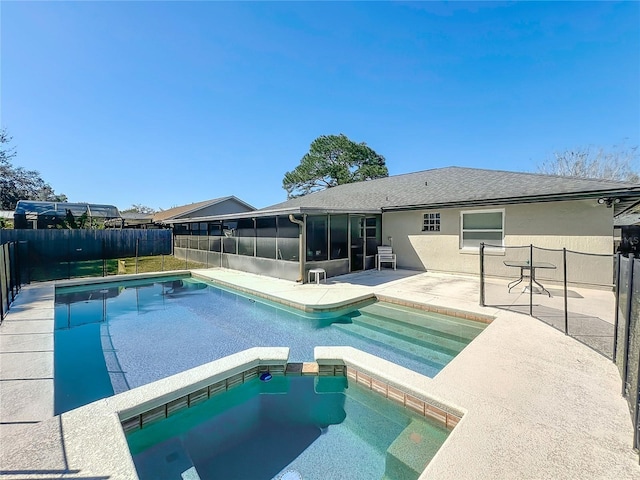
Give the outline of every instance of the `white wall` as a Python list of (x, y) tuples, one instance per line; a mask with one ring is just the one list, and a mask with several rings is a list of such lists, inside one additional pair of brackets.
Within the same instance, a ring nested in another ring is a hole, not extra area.
[[(613, 253), (613, 210), (593, 200), (510, 205), (498, 207), (456, 208), (383, 213), (383, 244), (392, 244), (397, 257), (398, 267), (412, 269), (477, 275), (479, 271), (479, 255), (477, 250), (465, 251), (460, 249), (460, 212), (504, 208), (504, 224), (505, 246), (527, 246), (531, 244), (537, 247), (552, 249), (566, 249), (580, 252), (609, 255)], [(607, 257), (580, 256), (569, 254), (571, 282), (602, 285), (611, 283), (613, 274), (612, 260)], [(422, 232), (423, 214), (438, 211), (441, 216), (441, 232)], [(491, 253), (500, 258), (499, 264), (503, 269), (502, 259), (527, 259), (529, 249), (523, 248)], [(562, 263), (562, 252), (533, 251), (538, 260), (549, 261), (560, 267)], [(549, 278), (557, 280), (561, 277), (561, 267), (556, 271), (541, 272)]]

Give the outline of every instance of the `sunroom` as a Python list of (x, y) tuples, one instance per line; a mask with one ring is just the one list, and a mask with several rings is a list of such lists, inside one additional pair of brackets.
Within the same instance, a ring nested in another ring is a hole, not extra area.
[(360, 211), (313, 209), (299, 207), (285, 210), (257, 211), (207, 217), (193, 218), (170, 222), (174, 232), (174, 256), (207, 265), (233, 269), (295, 281), (306, 282), (308, 270), (323, 268), (328, 277), (374, 268), (377, 247), (382, 244), (381, 210)]

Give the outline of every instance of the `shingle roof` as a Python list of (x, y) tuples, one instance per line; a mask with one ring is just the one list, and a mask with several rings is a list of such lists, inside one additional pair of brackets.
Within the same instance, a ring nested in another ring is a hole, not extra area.
[(490, 204), (527, 202), (593, 196), (608, 192), (619, 192), (634, 191), (636, 196), (640, 196), (640, 184), (594, 179), (588, 179), (529, 173), (458, 167), (445, 167), (362, 182), (342, 185), (293, 199), (260, 210), (269, 210), (299, 208), (311, 208), (360, 210), (383, 209), (387, 210), (421, 206), (446, 206), (470, 204), (485, 205)]
[(176, 207), (158, 212), (154, 214), (153, 219), (154, 222), (159, 222), (185, 215), (210, 206), (232, 199), (242, 204), (244, 204), (249, 208), (255, 208), (234, 196), (226, 196), (204, 201)]

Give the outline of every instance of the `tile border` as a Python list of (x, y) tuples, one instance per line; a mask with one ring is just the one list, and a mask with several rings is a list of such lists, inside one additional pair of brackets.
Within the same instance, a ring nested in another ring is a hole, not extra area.
[(453, 430), (463, 417), (443, 409), (430, 400), (405, 391), (360, 370), (340, 363), (291, 362), (284, 365), (262, 365), (250, 368), (241, 372), (232, 374), (211, 384), (203, 386), (191, 392), (148, 409), (132, 416), (126, 416), (120, 419), (121, 426), (125, 434), (139, 430), (171, 416), (183, 410), (203, 402), (216, 395), (225, 392), (234, 387), (259, 377), (262, 373), (267, 372), (277, 376), (342, 376), (376, 394), (440, 424), (449, 430)]
[(461, 310), (412, 301), (389, 296), (381, 294), (375, 294), (378, 301), (412, 308), (428, 312), (441, 314), (474, 321), (487, 324), (490, 324), (497, 317), (479, 313), (475, 313)]
[(391, 385), (369, 374), (363, 372), (351, 366), (346, 366), (346, 375), (348, 380), (352, 380), (359, 385), (370, 390), (375, 393), (396, 403), (418, 414), (435, 421), (450, 430), (454, 428), (464, 416), (445, 411), (427, 398), (422, 398)]

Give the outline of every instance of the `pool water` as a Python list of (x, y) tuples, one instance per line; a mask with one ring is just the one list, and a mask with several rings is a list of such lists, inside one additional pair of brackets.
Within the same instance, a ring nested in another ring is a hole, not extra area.
[(214, 396), (208, 400), (126, 435), (140, 479), (240, 479), (265, 480), (282, 478), (367, 480), (384, 478), (390, 480), (409, 480), (417, 478), (447, 437), (447, 429), (356, 384), (347, 383), (346, 377), (295, 377), (275, 376), (267, 383), (255, 379)]
[(258, 346), (290, 347), (290, 362), (312, 361), (314, 346), (352, 346), (430, 377), (434, 376), (487, 326), (481, 323), (377, 302), (337, 316), (305, 314), (187, 277), (169, 277), (160, 279), (56, 289), (54, 349), (55, 385), (55, 410), (58, 414), (107, 396), (140, 386), (246, 349)]

